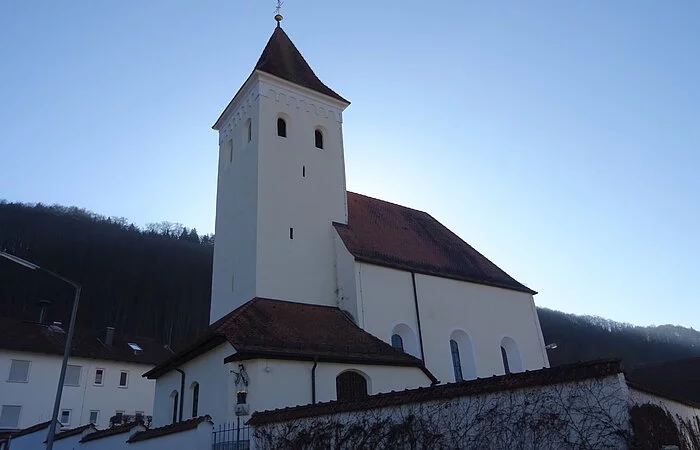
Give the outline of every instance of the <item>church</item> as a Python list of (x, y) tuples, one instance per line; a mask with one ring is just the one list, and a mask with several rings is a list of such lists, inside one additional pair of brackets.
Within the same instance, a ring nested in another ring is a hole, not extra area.
[(380, 393), (545, 368), (549, 364), (531, 289), (518, 282), (427, 213), (346, 190), (343, 136), (343, 112), (351, 103), (321, 81), (282, 28), (279, 14), (276, 26), (255, 67), (213, 126), (219, 136), (218, 180), (210, 326), (186, 346), (143, 376), (156, 381), (153, 423), (156, 427), (207, 414), (217, 423), (249, 418), (253, 412), (334, 400), (343, 401)]

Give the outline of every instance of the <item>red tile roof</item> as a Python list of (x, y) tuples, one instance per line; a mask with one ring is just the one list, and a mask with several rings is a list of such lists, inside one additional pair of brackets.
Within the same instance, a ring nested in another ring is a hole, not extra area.
[(91, 428), (95, 428), (93, 424), (88, 424), (76, 428), (63, 430), (56, 434), (54, 440), (56, 441), (67, 438), (73, 436), (78, 435)]
[(210, 416), (206, 415), (157, 428), (150, 429), (136, 433), (126, 442), (130, 443), (147, 440), (164, 436), (165, 435), (173, 434), (182, 432), (197, 428), (199, 424), (206, 421), (211, 422), (212, 420)]
[(254, 69), (262, 71), (323, 94), (345, 103), (350, 103), (320, 81), (299, 51), (281, 27), (276, 27), (257, 63)]
[(700, 404), (700, 358), (685, 359), (643, 366), (627, 372), (626, 376), (632, 387), (654, 394), (662, 396), (696, 407)]
[(51, 421), (44, 421), (46, 422), (39, 423), (30, 427), (20, 430), (11, 434), (12, 439), (22, 436), (34, 433), (43, 429), (47, 429)]
[(237, 352), (225, 361), (262, 358), (302, 360), (313, 360), (362, 364), (375, 364), (420, 367), (433, 382), (435, 378), (425, 369), (421, 360), (396, 349), (358, 327), (340, 309), (333, 307), (290, 302), (259, 298), (255, 298), (217, 321), (206, 330), (187, 347), (165, 362), (145, 374), (149, 378), (156, 378), (224, 342), (229, 342)]
[[(164, 346), (148, 338), (132, 338), (115, 336), (113, 345), (107, 346), (101, 341), (102, 335), (88, 330), (76, 329), (72, 341), (71, 356), (94, 359), (118, 361), (153, 365), (168, 358), (172, 354)], [(0, 349), (46, 354), (63, 355), (67, 332), (59, 327), (8, 318), (0, 317)], [(135, 352), (127, 343), (136, 343), (143, 349), (139, 352)]]
[(495, 392), (528, 388), (575, 381), (608, 377), (622, 372), (620, 360), (604, 360), (558, 366), (556, 367), (460, 382), (388, 393), (372, 395), (360, 400), (350, 401), (333, 401), (308, 405), (254, 413), (248, 423), (257, 426), (277, 422), (281, 422), (322, 415), (369, 410), (405, 404), (451, 399), (459, 397), (479, 395)]
[(348, 250), (358, 261), (424, 274), (460, 280), (534, 294), (535, 292), (514, 279), (427, 213), (355, 193), (347, 192), (349, 224), (334, 223), (334, 226)]
[(138, 426), (143, 426), (143, 424), (136, 422), (128, 422), (128, 423), (98, 431), (89, 434), (82, 438), (80, 442), (82, 443), (96, 440), (129, 432), (134, 428)]

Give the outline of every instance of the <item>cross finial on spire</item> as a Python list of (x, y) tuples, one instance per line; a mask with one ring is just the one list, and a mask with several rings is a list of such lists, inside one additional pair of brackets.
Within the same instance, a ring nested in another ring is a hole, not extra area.
[(284, 2), (281, 0), (277, 0), (277, 5), (275, 9), (276, 15), (275, 14), (275, 19), (277, 22), (277, 27), (280, 27), (280, 23), (283, 19), (283, 17), (281, 14), (281, 9), (283, 5)]

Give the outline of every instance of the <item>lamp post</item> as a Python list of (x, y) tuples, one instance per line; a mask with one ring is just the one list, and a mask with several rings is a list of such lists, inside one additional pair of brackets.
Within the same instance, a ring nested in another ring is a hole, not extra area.
[(66, 339), (59, 379), (56, 395), (53, 407), (52, 417), (47, 436), (46, 447), (47, 450), (52, 450), (56, 431), (57, 421), (65, 378), (65, 375), (71, 347), (72, 339), (74, 332), (79, 301), (81, 290), (81, 286), (73, 281), (57, 274), (38, 265), (13, 255), (0, 250), (0, 256), (32, 270), (37, 270), (48, 274), (56, 278), (73, 286), (75, 290), (75, 295), (73, 304), (68, 332)]

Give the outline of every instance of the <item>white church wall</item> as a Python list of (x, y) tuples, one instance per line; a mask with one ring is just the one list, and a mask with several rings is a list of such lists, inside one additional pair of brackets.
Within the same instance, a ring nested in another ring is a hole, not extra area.
[[(192, 404), (193, 392), (191, 388), (193, 382), (199, 383), (200, 388), (199, 392), (198, 417), (207, 414), (217, 423), (224, 422), (230, 419), (229, 408), (229, 400), (232, 396), (229, 390), (229, 366), (223, 360), (235, 352), (230, 343), (223, 343), (214, 349), (184, 364), (179, 368), (185, 372), (185, 382), (183, 412), (182, 420), (186, 420), (192, 417)], [(160, 427), (172, 423), (173, 402), (170, 395), (175, 391), (180, 392), (181, 382), (181, 374), (174, 369), (156, 380), (155, 400), (153, 418), (153, 427)]]
[(500, 347), (504, 338), (512, 339), (517, 346), (523, 370), (534, 370), (549, 366), (543, 340), (536, 316), (532, 295), (505, 289), (425, 275), (415, 275), (427, 365), (441, 381), (455, 381), (449, 344), (450, 334), (456, 330), (463, 330), (471, 337), (476, 363), (477, 377), (487, 377), (504, 373)]
[[(248, 388), (248, 402), (251, 412), (269, 410), (291, 406), (305, 405), (312, 403), (312, 375), (313, 362), (259, 359), (242, 362), (251, 379)], [(316, 402), (324, 402), (336, 399), (336, 378), (342, 371), (353, 370), (362, 373), (368, 381), (368, 393), (373, 394), (423, 386), (430, 384), (430, 380), (419, 368), (409, 367), (387, 366), (318, 362), (316, 369)], [(238, 363), (231, 363), (231, 370), (237, 370)]]
[(354, 257), (346, 248), (342, 240), (337, 233), (333, 233), (336, 253), (336, 274), (338, 290), (337, 296), (339, 308), (349, 313), (360, 327), (364, 327), (364, 321), (363, 312), (358, 302), (358, 285), (359, 277), (357, 271), (358, 267), (356, 266)]
[[(399, 325), (403, 324), (410, 328), (418, 343), (418, 327), (416, 316), (415, 304), (413, 298), (413, 287), (410, 273), (403, 271), (362, 263), (356, 263), (359, 282), (358, 303), (362, 306), (364, 320), (362, 324), (364, 329), (379, 338), (391, 344), (392, 331)], [(420, 358), (420, 350), (414, 355)]]
[[(334, 265), (335, 257), (332, 221), (345, 223), (347, 219), (341, 113), (344, 105), (318, 94), (264, 73), (260, 73), (260, 120), (258, 132), (259, 171), (262, 175), (258, 179), (257, 296), (276, 299), (336, 306), (336, 277)], [(287, 137), (277, 136), (277, 120), (281, 116), (286, 122)], [(323, 131), (323, 149), (315, 148), (314, 133), (317, 128)]]
[[(256, 254), (258, 194), (258, 157), (257, 152), (259, 119), (260, 115), (257, 84), (250, 82), (243, 87), (225, 121), (219, 130), (219, 162), (218, 171), (214, 258), (212, 284), (212, 295), (210, 315), (210, 324), (254, 297), (256, 292)], [(248, 121), (251, 125), (250, 141), (248, 141)]]
[[(504, 373), (500, 347), (504, 338), (511, 338), (517, 346), (523, 370), (533, 370), (549, 366), (532, 296), (528, 294), (499, 288), (420, 274), (416, 274), (416, 290), (420, 314), (421, 330), (426, 365), (441, 382), (455, 381), (449, 342), (455, 332), (463, 332), (470, 338), (477, 377), (485, 377)], [(359, 280), (358, 301), (364, 312), (364, 329), (391, 344), (391, 332), (397, 324), (403, 323), (411, 327), (418, 339), (418, 330), (411, 273), (364, 263), (357, 263)], [(463, 359), (463, 373), (469, 363)]]

